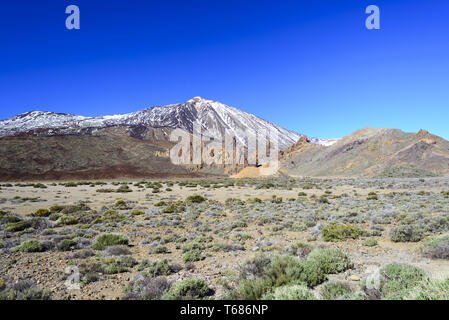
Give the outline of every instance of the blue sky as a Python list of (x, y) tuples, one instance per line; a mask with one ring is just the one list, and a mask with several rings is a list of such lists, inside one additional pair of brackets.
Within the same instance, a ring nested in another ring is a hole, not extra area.
[[(151, 106), (182, 102), (196, 96), (219, 101), (246, 111), (300, 133), (323, 138), (341, 137), (363, 127), (389, 127), (416, 132), (422, 127), (449, 140), (449, 2), (445, 0), (420, 1), (406, 0), (338, 1), (334, 0), (282, 1), (213, 0), (205, 1), (150, 1), (44, 0), (40, 1), (4, 0), (0, 8), (0, 119), (33, 110), (64, 112), (89, 116), (131, 112)], [(365, 25), (365, 8), (371, 4), (379, 5), (381, 12), (381, 30), (366, 30)], [(65, 7), (70, 4), (78, 5), (81, 12), (81, 30), (65, 29)]]

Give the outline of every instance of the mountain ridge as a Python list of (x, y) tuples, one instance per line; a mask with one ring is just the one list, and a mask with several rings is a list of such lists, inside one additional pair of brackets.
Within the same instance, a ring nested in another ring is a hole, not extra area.
[(373, 128), (363, 128), (344, 137), (331, 146), (325, 148), (320, 146), (310, 144), (306, 138), (302, 138), (295, 144), (281, 153), (281, 166), (284, 173), (295, 175), (324, 176), (358, 176), (375, 177), (408, 176), (428, 176), (449, 174), (449, 142), (443, 138), (432, 134), (423, 129), (416, 133), (405, 132), (398, 129), (383, 128), (379, 129)]
[[(239, 138), (242, 131), (247, 129), (254, 133), (266, 129), (275, 130), (279, 136), (279, 148), (284, 148), (296, 142), (302, 134), (285, 129), (278, 125), (246, 112), (213, 100), (207, 100), (200, 97), (194, 97), (186, 102), (161, 106), (156, 106), (129, 113), (123, 114), (89, 117), (64, 113), (59, 113), (44, 111), (31, 111), (0, 121), (0, 137), (24, 134), (47, 135), (82, 134), (94, 132), (99, 129), (116, 126), (148, 126), (154, 128), (178, 128), (193, 133), (193, 123), (197, 120), (215, 136), (220, 135), (220, 131), (226, 129)], [(326, 145), (334, 143), (336, 139), (323, 139), (315, 138), (314, 143)], [(243, 139), (239, 140), (244, 143)]]

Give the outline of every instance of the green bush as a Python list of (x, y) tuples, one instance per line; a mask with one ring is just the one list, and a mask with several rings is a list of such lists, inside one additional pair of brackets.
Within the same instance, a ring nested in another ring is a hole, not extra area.
[(64, 215), (60, 217), (59, 216), (58, 222), (59, 224), (66, 225), (73, 225), (77, 224), (79, 220), (76, 216), (68, 215)]
[(199, 249), (194, 249), (184, 253), (182, 257), (184, 262), (184, 263), (191, 262), (199, 261), (204, 259), (204, 257)]
[(240, 281), (238, 288), (231, 293), (229, 299), (236, 300), (256, 300), (260, 299), (265, 293), (271, 289), (271, 284), (266, 279), (260, 278), (256, 278), (250, 279)]
[(305, 286), (301, 285), (286, 285), (281, 287), (275, 288), (273, 292), (265, 295), (261, 299), (268, 300), (316, 300), (316, 298), (312, 291)]
[(107, 247), (109, 246), (120, 245), (128, 245), (129, 241), (127, 237), (123, 235), (117, 234), (103, 234), (97, 238), (95, 242), (92, 246), (93, 249), (98, 250), (103, 250)]
[(345, 297), (347, 297), (351, 296), (352, 292), (352, 291), (349, 285), (345, 283), (341, 282), (332, 281), (326, 283), (321, 287), (320, 291), (320, 295), (322, 299), (326, 300), (330, 300), (345, 299)]
[(378, 200), (378, 194), (377, 196), (376, 192), (371, 192), (369, 193), (368, 194), (368, 195), (366, 199), (369, 200)]
[(380, 286), (378, 290), (378, 294), (380, 298), (388, 300), (402, 300), (417, 286), (423, 281), (427, 280), (427, 276), (423, 270), (413, 266), (398, 264), (388, 264), (380, 270)]
[(172, 270), (169, 264), (167, 259), (163, 259), (163, 260), (156, 261), (149, 263), (145, 264), (146, 269), (144, 274), (150, 276), (154, 277), (159, 276), (164, 276), (168, 275), (172, 273)]
[(359, 227), (347, 224), (339, 225), (334, 224), (330, 224), (323, 227), (321, 233), (322, 231), (323, 239), (326, 241), (334, 242), (339, 241), (345, 241), (348, 239), (356, 239), (363, 234), (363, 230)]
[(201, 203), (207, 200), (206, 199), (206, 198), (200, 195), (192, 195), (194, 196), (189, 196), (186, 198), (186, 202), (189, 203)]
[(124, 272), (128, 272), (128, 268), (130, 268), (136, 265), (137, 263), (133, 257), (129, 256), (122, 256), (118, 258), (110, 258), (105, 261), (103, 261), (104, 263), (103, 269), (105, 274), (115, 274)]
[(3, 217), (1, 221), (3, 222), (1, 223), (8, 223), (6, 224), (12, 223), (16, 223), (22, 221), (22, 219), (16, 216), (7, 216)]
[(126, 219), (126, 217), (125, 216), (120, 214), (115, 210), (106, 210), (102, 215), (101, 221), (107, 221), (120, 222)]
[(362, 245), (366, 246), (371, 247), (378, 245), (378, 243), (376, 239), (372, 238), (369, 238), (365, 239), (362, 243)]
[(50, 207), (50, 212), (53, 213), (57, 213), (62, 211), (65, 207), (66, 206), (60, 205), (54, 205)]
[(128, 193), (134, 191), (127, 185), (123, 185), (123, 184), (115, 191), (118, 193)]
[(58, 247), (59, 250), (64, 251), (68, 251), (72, 250), (76, 247), (77, 243), (78, 242), (72, 239), (63, 239), (63, 240), (59, 242)]
[(142, 215), (146, 213), (145, 212), (144, 210), (134, 209), (136, 210), (131, 211), (131, 215), (134, 216)]
[(168, 248), (162, 245), (159, 245), (155, 247), (150, 250), (150, 254), (162, 254), (169, 253), (169, 252)]
[(44, 247), (40, 241), (34, 239), (30, 239), (23, 242), (20, 246), (16, 248), (17, 251), (24, 252), (40, 252), (44, 251)]
[[(240, 278), (239, 285), (231, 294), (231, 299), (248, 299), (252, 300), (259, 299), (264, 296), (267, 300), (275, 297), (271, 295), (276, 292), (275, 288), (286, 286), (298, 285), (302, 286), (306, 285), (312, 288), (326, 280), (328, 274), (337, 273), (347, 270), (351, 266), (348, 256), (338, 249), (314, 249), (308, 256), (306, 260), (302, 262), (296, 257), (289, 255), (274, 254), (270, 256), (264, 255), (257, 256), (251, 260), (246, 261), (240, 272)], [(286, 294), (287, 289), (281, 289), (277, 295)], [(297, 294), (292, 290), (291, 295)]]
[(10, 223), (8, 224), (5, 229), (6, 231), (10, 231), (15, 232), (22, 231), (26, 229), (31, 227), (31, 222), (29, 221), (18, 221), (20, 222)]
[(33, 215), (33, 216), (40, 217), (47, 217), (52, 213), (47, 209), (38, 209)]
[(51, 297), (51, 292), (48, 290), (40, 290), (34, 287), (31, 282), (27, 281), (20, 280), (13, 284), (3, 287), (5, 288), (0, 288), (0, 301), (3, 300), (49, 300)]
[(327, 274), (323, 270), (321, 264), (317, 261), (312, 259), (304, 261), (301, 265), (302, 269), (301, 275), (300, 273), (299, 281), (305, 283), (308, 287), (312, 288), (324, 282), (327, 278)]
[(278, 287), (291, 282), (299, 279), (301, 274), (302, 270), (301, 264), (298, 259), (292, 256), (288, 255), (280, 255), (274, 254), (271, 258), (270, 264), (265, 268), (264, 273), (264, 277), (267, 278), (272, 286)]
[(194, 278), (187, 278), (187, 279), (177, 282), (173, 285), (171, 289), (162, 296), (162, 299), (167, 300), (194, 300), (201, 299), (207, 296), (209, 289), (206, 282), (202, 279)]
[(416, 286), (412, 289), (411, 289), (409, 293), (404, 299), (409, 300), (442, 300), (446, 301), (449, 300), (449, 278), (444, 281), (426, 280), (421, 282)]
[(425, 242), (422, 248), (422, 253), (423, 251), (424, 256), (435, 259), (449, 259), (449, 234), (445, 234), (429, 240)]
[(401, 225), (391, 230), (390, 235), (391, 241), (396, 242), (418, 242), (424, 238), (425, 236), (425, 232), (421, 226), (419, 225), (412, 224), (410, 225)]
[(339, 249), (335, 248), (331, 248), (327, 249), (314, 249), (308, 256), (306, 261), (316, 262), (321, 270), (326, 274), (334, 274), (342, 272), (351, 269), (352, 265), (348, 256)]

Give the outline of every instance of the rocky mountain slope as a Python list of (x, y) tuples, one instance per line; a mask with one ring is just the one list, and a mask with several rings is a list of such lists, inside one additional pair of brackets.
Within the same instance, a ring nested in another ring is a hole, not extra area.
[(425, 176), (449, 174), (449, 142), (424, 130), (414, 133), (408, 133), (395, 129), (380, 129), (366, 128), (355, 132), (332, 145), (327, 147), (310, 143), (310, 140), (304, 137), (281, 153), (281, 163), (282, 171), (288, 174), (306, 176), (366, 176), (370, 177)]
[[(203, 130), (207, 129), (210, 135), (216, 137), (227, 130), (228, 134), (235, 136), (243, 143), (245, 143), (241, 133), (247, 130), (253, 134), (267, 130), (271, 130), (278, 133), (279, 139), (279, 148), (284, 148), (296, 142), (301, 135), (283, 128), (256, 116), (218, 102), (204, 99), (200, 97), (196, 97), (186, 102), (149, 108), (128, 114), (94, 117), (86, 117), (74, 115), (39, 111), (28, 112), (0, 122), (0, 137), (9, 136), (15, 136), (23, 134), (42, 136), (69, 135), (87, 135), (92, 134), (101, 129), (112, 127), (140, 127), (142, 132), (146, 132), (145, 128), (178, 128), (193, 133), (193, 125), (195, 121), (199, 122)], [(316, 144), (328, 142), (325, 140), (316, 139)]]
[[(79, 178), (97, 178), (121, 176), (194, 175), (198, 172), (224, 174), (227, 169), (196, 166), (174, 166), (168, 157), (170, 149), (174, 144), (168, 140), (172, 130), (178, 128), (192, 134), (194, 122), (198, 122), (207, 135), (216, 137), (225, 132), (235, 136), (242, 144), (246, 142), (242, 134), (246, 129), (251, 135), (267, 130), (278, 134), (280, 148), (285, 148), (297, 141), (302, 136), (246, 112), (217, 102), (196, 97), (186, 102), (150, 108), (128, 114), (94, 117), (87, 117), (67, 114), (37, 111), (28, 112), (0, 122), (0, 179)], [(329, 143), (325, 140), (316, 139), (315, 143)]]

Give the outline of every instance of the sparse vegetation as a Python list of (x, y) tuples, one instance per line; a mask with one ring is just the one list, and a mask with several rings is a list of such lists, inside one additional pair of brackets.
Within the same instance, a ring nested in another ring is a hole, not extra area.
[[(175, 181), (117, 181), (100, 184), (92, 181), (65, 183), (45, 183), (52, 192), (52, 197), (31, 185), (3, 187), (0, 214), (0, 262), (7, 267), (0, 277), (0, 298), (7, 290), (12, 298), (23, 293), (12, 293), (9, 277), (19, 274), (35, 274), (36, 270), (49, 270), (44, 274), (37, 274), (40, 288), (52, 288), (55, 298), (65, 297), (64, 289), (58, 286), (62, 275), (54, 268), (62, 262), (79, 269), (83, 298), (102, 299), (103, 294), (108, 299), (275, 299), (307, 300), (314, 299), (339, 300), (370, 299), (447, 299), (449, 290), (449, 281), (439, 280), (420, 269), (406, 265), (423, 259), (431, 270), (440, 270), (442, 262), (433, 259), (449, 259), (449, 201), (449, 178), (407, 179), (322, 179), (281, 177), (231, 180), (220, 177)], [(372, 277), (365, 278), (372, 264), (380, 264), (380, 285), (372, 287), (368, 282)], [(72, 203), (71, 192), (82, 192), (83, 200)], [(29, 197), (17, 192), (29, 189), (37, 196)], [(132, 194), (117, 194), (118, 189), (131, 190)], [(95, 192), (98, 186), (112, 192)], [(33, 286), (37, 298), (41, 292)], [(402, 244), (388, 244), (389, 239)], [(422, 244), (409, 243), (424, 240)]]
[(122, 245), (128, 245), (129, 241), (128, 238), (123, 235), (117, 234), (103, 234), (97, 238), (95, 242), (92, 246), (93, 249), (98, 250), (103, 250), (107, 247), (109, 246)]

